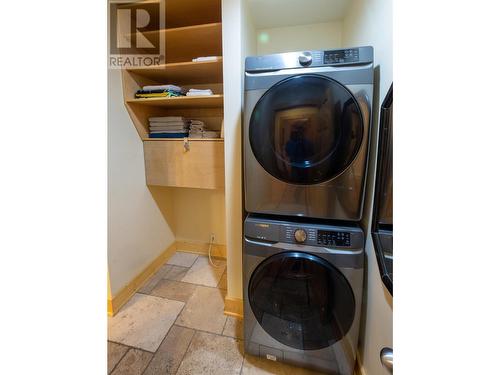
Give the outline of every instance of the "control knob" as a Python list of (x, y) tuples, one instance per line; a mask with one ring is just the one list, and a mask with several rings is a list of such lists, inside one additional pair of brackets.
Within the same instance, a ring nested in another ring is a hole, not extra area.
[(299, 57), (298, 59), (300, 64), (303, 66), (307, 66), (311, 64), (312, 62), (312, 54), (309, 52), (303, 52)]
[(295, 240), (299, 243), (303, 243), (307, 239), (307, 235), (305, 231), (306, 230), (300, 229), (296, 229), (294, 233)]

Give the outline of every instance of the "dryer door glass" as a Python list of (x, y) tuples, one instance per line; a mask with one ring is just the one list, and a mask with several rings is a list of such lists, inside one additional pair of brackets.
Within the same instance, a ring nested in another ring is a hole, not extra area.
[(333, 266), (323, 259), (311, 254), (296, 252), (286, 252), (274, 255), (261, 263), (252, 274), (248, 289), (249, 302), (256, 319), (265, 331), (276, 340), (290, 347), (302, 350), (318, 350), (329, 346), (343, 338), (349, 330), (353, 322), (355, 311), (355, 299), (351, 288), (345, 277)]
[(363, 120), (360, 108), (356, 100), (349, 90), (338, 82), (323, 76), (309, 74), (291, 77), (274, 85), (258, 101), (251, 115), (249, 127), (249, 137), (251, 148), (257, 160), (268, 173), (285, 182), (299, 184), (314, 184), (329, 180), (343, 172), (353, 161), (361, 145), (363, 134)]

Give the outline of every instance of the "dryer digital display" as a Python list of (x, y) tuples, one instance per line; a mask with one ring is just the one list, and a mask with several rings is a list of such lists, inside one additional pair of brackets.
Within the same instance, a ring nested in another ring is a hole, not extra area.
[(324, 51), (324, 64), (348, 63), (359, 62), (359, 49), (354, 49), (336, 50)]

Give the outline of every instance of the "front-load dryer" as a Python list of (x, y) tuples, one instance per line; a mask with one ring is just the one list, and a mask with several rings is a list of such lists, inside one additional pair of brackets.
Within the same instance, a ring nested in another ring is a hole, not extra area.
[(245, 208), (247, 212), (355, 221), (361, 220), (367, 163), (373, 90), (373, 47), (361, 47), (326, 51), (295, 52), (245, 58), (244, 125), (244, 168)]
[(251, 215), (244, 222), (243, 276), (244, 290), (244, 338), (245, 352), (272, 361), (281, 361), (338, 375), (352, 375), (355, 363), (362, 300), (364, 253), (364, 235), (359, 227), (327, 225), (318, 221), (283, 221)]

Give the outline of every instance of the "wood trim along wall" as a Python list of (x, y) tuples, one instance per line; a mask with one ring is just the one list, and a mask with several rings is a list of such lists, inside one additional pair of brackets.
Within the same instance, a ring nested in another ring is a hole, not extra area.
[(108, 298), (108, 315), (112, 316), (117, 313), (122, 306), (131, 298), (136, 291), (142, 287), (145, 283), (176, 251), (176, 242), (174, 242), (162, 253), (154, 260), (128, 284), (113, 297), (111, 301)]
[[(208, 255), (209, 243), (188, 241), (186, 240), (178, 240), (176, 242), (177, 250), (199, 254), (204, 255)], [(221, 244), (217, 244), (213, 243), (212, 246), (211, 255), (215, 257), (222, 258), (226, 259), (226, 245)]]
[(224, 305), (224, 314), (226, 315), (235, 317), (239, 319), (243, 319), (243, 301), (242, 299), (232, 298), (226, 296), (225, 298)]
[(366, 373), (362, 364), (360, 361), (360, 355), (359, 350), (357, 351), (356, 362), (354, 372), (355, 375), (366, 375)]
[[(160, 267), (178, 250), (204, 255), (208, 255), (209, 244), (189, 241), (175, 241), (128, 284), (113, 297), (108, 294), (107, 310), (109, 316), (115, 315), (122, 306), (131, 298), (134, 293), (144, 285), (153, 274), (157, 272)], [(213, 244), (211, 253), (213, 257), (226, 259), (226, 245), (217, 244)]]

